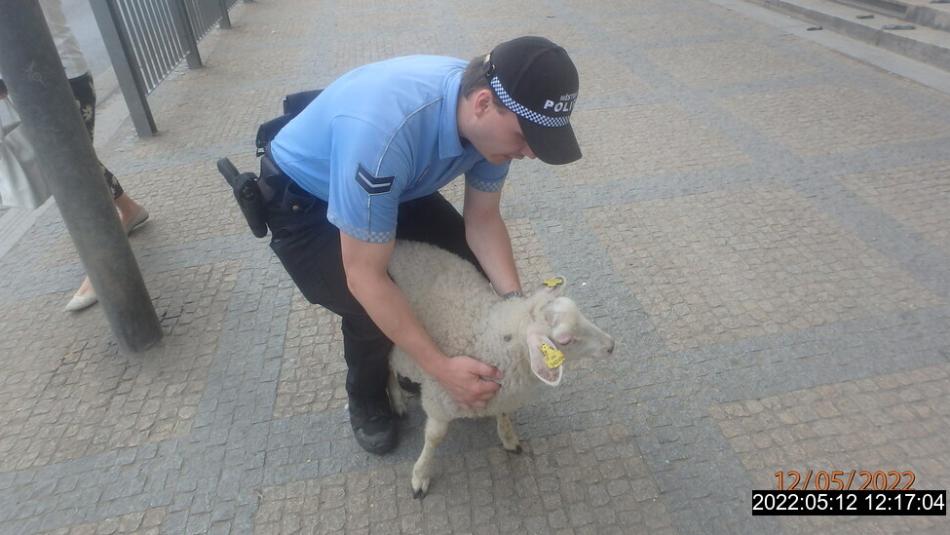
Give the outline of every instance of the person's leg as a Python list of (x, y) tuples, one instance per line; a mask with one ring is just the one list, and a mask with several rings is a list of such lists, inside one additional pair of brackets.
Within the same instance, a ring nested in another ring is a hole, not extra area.
[[(393, 344), (379, 329), (348, 289), (342, 263), (339, 230), (326, 220), (326, 204), (321, 201), (302, 200), (307, 209), (295, 212), (290, 208), (294, 200), (282, 200), (268, 205), (268, 224), (272, 234), (271, 247), (297, 286), (309, 302), (321, 305), (341, 317), (344, 343), (344, 358), (347, 364), (346, 388), (348, 393), (350, 420), (357, 442), (368, 451), (379, 454), (392, 450), (396, 446), (397, 426), (386, 392), (389, 371), (388, 358)], [(284, 197), (294, 198), (292, 193)]]
[(388, 357), (393, 347), (393, 343), (381, 331), (367, 314), (349, 314), (342, 316), (341, 329), (344, 340), (344, 355), (348, 368), (346, 387), (348, 394), (362, 398), (380, 398), (385, 396), (388, 382)]
[(301, 216), (290, 214), (270, 218), (272, 233), (271, 247), (308, 301), (323, 306), (343, 318), (341, 327), (344, 339), (344, 356), (348, 366), (347, 393), (361, 397), (384, 397), (388, 372), (388, 356), (393, 344), (378, 328), (361, 305), (348, 289), (342, 259), (339, 230), (325, 219), (326, 204), (318, 203), (309, 213)]
[(486, 274), (466, 241), (463, 216), (439, 192), (401, 204), (399, 210), (397, 232), (397, 238), (428, 243), (453, 253), (470, 262), (484, 275)]
[[(128, 234), (136, 229), (148, 219), (149, 215), (145, 208), (136, 202), (124, 192), (123, 188), (116, 178), (101, 162), (97, 160), (105, 180), (109, 187), (123, 227)], [(68, 80), (85, 126), (92, 142), (94, 138), (96, 98), (92, 75), (88, 74)], [(77, 291), (66, 306), (66, 311), (76, 311), (84, 309), (96, 303), (97, 299), (90, 280), (87, 275)]]
[[(94, 141), (96, 105), (96, 95), (92, 76), (88, 73), (79, 77), (70, 79), (69, 83), (86, 128), (91, 142)], [(112, 193), (113, 199), (117, 199), (124, 195), (124, 190), (114, 175), (99, 161), (103, 176)]]
[(122, 226), (126, 233), (130, 234), (139, 228), (148, 220), (150, 215), (145, 207), (135, 201), (124, 192), (118, 197), (114, 197), (114, 204), (117, 208)]
[[(148, 213), (142, 205), (138, 203), (127, 194), (115, 176), (102, 162), (97, 160), (104, 178), (109, 187), (122, 224), (127, 233), (131, 233), (148, 219)], [(94, 140), (95, 123), (97, 96), (96, 96), (93, 77), (87, 74), (69, 81), (91, 140)]]

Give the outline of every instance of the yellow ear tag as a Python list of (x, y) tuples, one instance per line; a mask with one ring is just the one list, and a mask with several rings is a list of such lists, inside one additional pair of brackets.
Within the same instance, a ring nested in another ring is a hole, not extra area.
[(543, 281), (543, 285), (549, 288), (553, 289), (563, 285), (565, 281), (563, 277), (553, 277)]
[(563, 352), (548, 344), (545, 343), (540, 346), (540, 351), (542, 352), (546, 366), (550, 369), (555, 369), (561, 366), (564, 361), (564, 356)]

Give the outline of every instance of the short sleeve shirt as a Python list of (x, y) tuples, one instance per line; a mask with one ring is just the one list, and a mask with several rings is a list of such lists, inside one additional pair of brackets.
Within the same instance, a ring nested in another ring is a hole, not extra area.
[(327, 219), (344, 233), (363, 241), (383, 243), (394, 240), (399, 204), (431, 194), (464, 173), (467, 185), (482, 191), (500, 191), (507, 175), (509, 164), (490, 164), (474, 147), (460, 139), (457, 122), (458, 90), (466, 62), (459, 59), (435, 56), (408, 56), (363, 66), (344, 75), (329, 86), (296, 117), (284, 127), (271, 143), (271, 155), (279, 167), (302, 188), (328, 202)]

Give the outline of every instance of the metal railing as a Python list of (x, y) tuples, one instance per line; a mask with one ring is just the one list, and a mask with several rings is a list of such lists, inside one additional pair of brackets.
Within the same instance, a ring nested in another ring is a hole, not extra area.
[(223, 14), (227, 19), (227, 9), (231, 7), (237, 0), (186, 0), (185, 4), (187, 8), (189, 22), (194, 35), (199, 40), (205, 36), (217, 22), (221, 19)]
[(187, 49), (183, 48), (175, 28), (175, 16), (166, 0), (120, 0), (113, 2), (114, 9), (121, 22), (120, 30), (131, 46), (138, 67), (146, 87), (146, 91), (150, 92), (174, 69), (187, 53)]
[(196, 43), (220, 22), (220, 28), (227, 29), (231, 27), (228, 11), (238, 0), (89, 0), (91, 5), (138, 135), (144, 138), (158, 132), (147, 102), (147, 95), (152, 91), (186, 58), (189, 68), (200, 68), (202, 64)]

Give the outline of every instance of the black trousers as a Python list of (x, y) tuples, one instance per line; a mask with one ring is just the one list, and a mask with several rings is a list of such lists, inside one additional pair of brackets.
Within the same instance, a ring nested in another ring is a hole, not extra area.
[[(262, 178), (268, 186), (273, 185), (273, 197), (266, 203), (268, 224), (272, 233), (271, 247), (307, 300), (324, 307), (342, 317), (342, 331), (344, 342), (344, 356), (348, 369), (346, 388), (350, 395), (366, 398), (377, 398), (384, 395), (388, 377), (388, 355), (394, 345), (380, 330), (348, 289), (341, 256), (340, 231), (326, 219), (327, 203), (305, 192), (284, 175), (268, 177), (268, 162), (262, 161)], [(399, 207), (396, 238), (429, 243), (454, 253), (469, 261), (485, 274), (466, 241), (463, 216), (438, 192), (431, 195), (403, 203)]]

